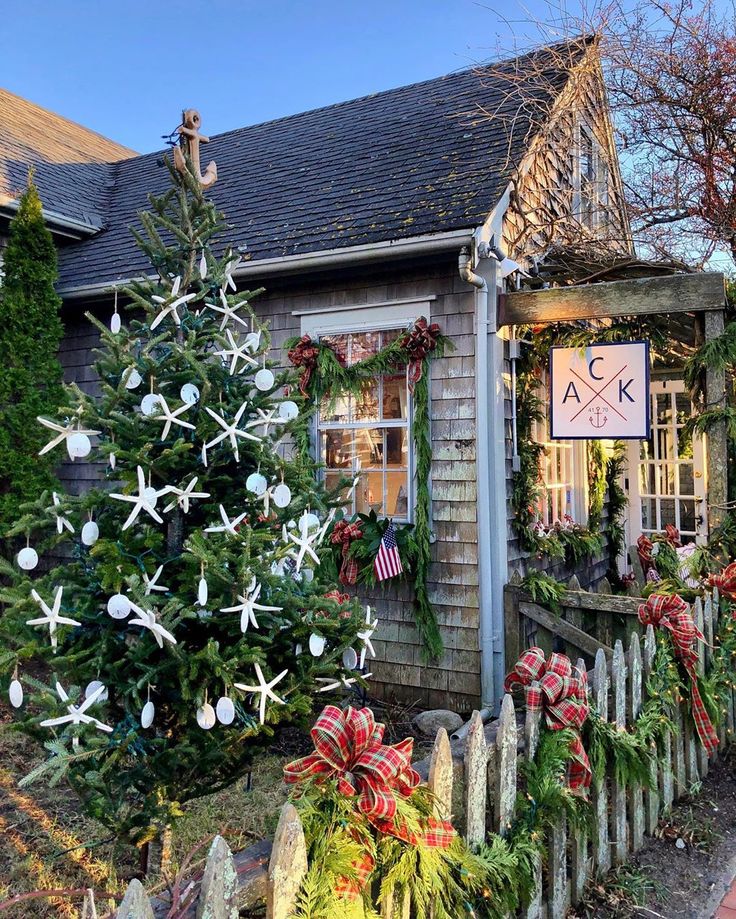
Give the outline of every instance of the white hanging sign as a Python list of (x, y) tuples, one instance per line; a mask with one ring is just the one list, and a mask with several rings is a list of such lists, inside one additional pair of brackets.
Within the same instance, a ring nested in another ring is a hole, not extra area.
[(554, 346), (550, 349), (550, 429), (552, 439), (645, 439), (649, 436), (650, 418), (649, 379), (649, 344), (646, 340), (629, 342), (593, 344), (585, 348)]

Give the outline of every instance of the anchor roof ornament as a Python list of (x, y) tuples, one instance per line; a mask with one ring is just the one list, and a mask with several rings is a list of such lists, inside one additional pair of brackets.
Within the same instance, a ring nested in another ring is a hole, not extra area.
[(182, 123), (177, 129), (180, 139), (180, 145), (173, 148), (174, 165), (179, 173), (186, 173), (187, 165), (182, 147), (186, 144), (185, 148), (189, 154), (191, 162), (193, 175), (203, 188), (210, 188), (217, 179), (217, 167), (215, 161), (210, 161), (203, 174), (201, 170), (200, 159), (200, 143), (208, 143), (210, 138), (200, 133), (201, 117), (198, 111), (194, 109), (187, 109), (182, 112)]

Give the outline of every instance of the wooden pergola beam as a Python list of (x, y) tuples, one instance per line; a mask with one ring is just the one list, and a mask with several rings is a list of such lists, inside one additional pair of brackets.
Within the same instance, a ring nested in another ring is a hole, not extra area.
[(725, 303), (725, 278), (721, 272), (705, 272), (563, 287), (529, 291), (519, 291), (501, 294), (499, 298), (499, 325), (512, 325), (585, 319), (602, 319), (638, 315), (723, 310)]

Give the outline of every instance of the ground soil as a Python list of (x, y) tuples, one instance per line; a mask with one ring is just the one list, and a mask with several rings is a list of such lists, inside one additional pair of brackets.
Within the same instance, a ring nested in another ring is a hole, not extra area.
[[(608, 883), (592, 887), (584, 907), (576, 909), (575, 916), (592, 917), (659, 916), (668, 919), (709, 919), (710, 914), (706, 907), (722, 884), (727, 867), (736, 854), (736, 752), (732, 749), (731, 753), (712, 767), (699, 792), (677, 804), (670, 815), (661, 821), (657, 836), (648, 840), (628, 869), (609, 878)], [(633, 901), (637, 899), (644, 909), (638, 909)]]

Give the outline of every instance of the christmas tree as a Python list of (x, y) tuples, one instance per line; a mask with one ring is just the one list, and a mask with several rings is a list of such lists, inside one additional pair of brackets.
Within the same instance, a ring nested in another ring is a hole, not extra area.
[(355, 661), (364, 658), (371, 631), (359, 606), (324, 582), (319, 563), (336, 504), (317, 484), (314, 468), (301, 457), (289, 458), (289, 433), (299, 413), (287, 373), (275, 373), (267, 360), (269, 337), (250, 307), (251, 292), (238, 292), (234, 275), (240, 259), (217, 242), (225, 227), (223, 217), (203, 194), (212, 174), (200, 175), (197, 132), (185, 130), (174, 163), (165, 160), (173, 183), (165, 195), (149, 197), (150, 210), (141, 214), (136, 240), (151, 261), (156, 277), (122, 289), (131, 317), (124, 323), (116, 305), (109, 327), (89, 315), (102, 336), (96, 363), (101, 395), (92, 399), (71, 385), (57, 415), (39, 418), (57, 458), (64, 449), (74, 461), (100, 464), (100, 484), (79, 497), (54, 492), (25, 507), (10, 532), (28, 543), (4, 571), (14, 582), (1, 594), (7, 608), (0, 622), (0, 665), (16, 715), (16, 726), (44, 742), (50, 756), (31, 777), (66, 778), (92, 814), (119, 834), (141, 844), (177, 818), (184, 802), (227, 786), (250, 769), (255, 753), (269, 745), (278, 726), (303, 722), (327, 692), (356, 684)]
[(56, 355), (63, 330), (59, 316), (61, 301), (54, 288), (57, 275), (57, 255), (51, 235), (44, 223), (41, 202), (31, 174), (26, 190), (20, 200), (17, 212), (10, 223), (8, 243), (3, 252), (2, 279), (0, 286), (0, 352), (3, 356), (0, 372), (0, 534), (4, 533), (15, 518), (19, 502), (34, 499), (42, 490), (54, 487), (53, 459), (47, 455), (39, 459), (37, 452), (45, 442), (42, 429), (34, 420), (50, 406), (56, 407), (62, 397), (61, 388), (62, 370)]

